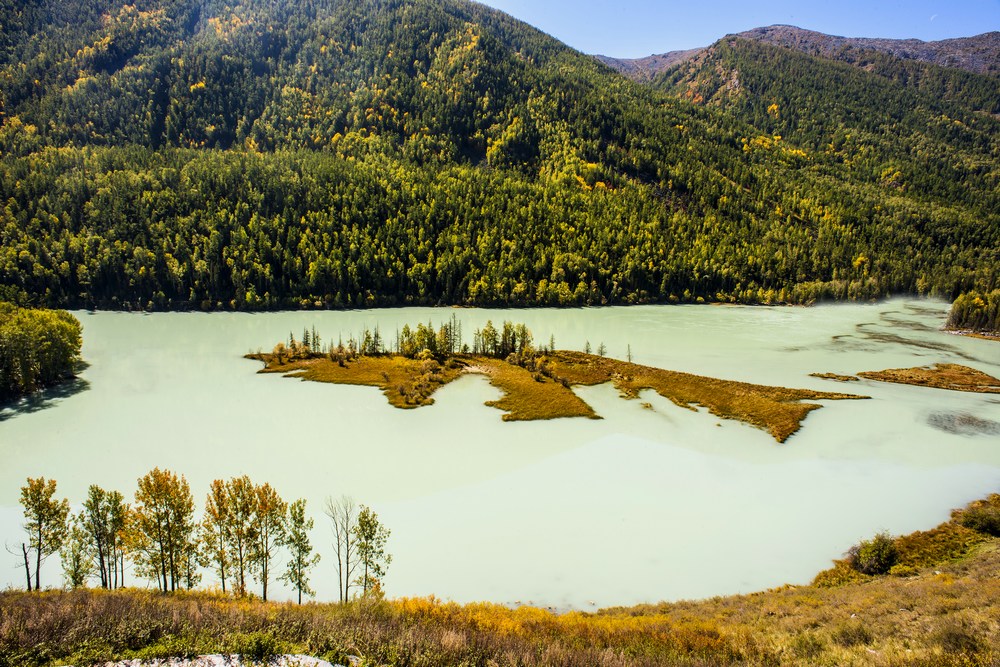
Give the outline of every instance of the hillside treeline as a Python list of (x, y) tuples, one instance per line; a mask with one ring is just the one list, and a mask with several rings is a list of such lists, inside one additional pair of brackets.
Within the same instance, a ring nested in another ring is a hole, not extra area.
[(0, 401), (26, 394), (64, 379), (72, 375), (80, 357), (82, 327), (77, 319), (67, 312), (20, 308), (8, 303), (0, 302)]
[(949, 329), (979, 332), (1000, 332), (1000, 289), (988, 293), (972, 292), (962, 294), (957, 297), (952, 306), (947, 324)]
[[(758, 217), (742, 208), (742, 224), (719, 214), (664, 207), (655, 187), (627, 181), (615, 189), (536, 180), (510, 172), (460, 165), (431, 169), (377, 155), (358, 158), (312, 152), (255, 153), (137, 148), (53, 149), (4, 162), (0, 198), (8, 203), (0, 214), (0, 283), (52, 306), (173, 309), (194, 307), (252, 309), (314, 307), (358, 307), (439, 303), (514, 306), (694, 301), (809, 302), (818, 299), (872, 299), (899, 292), (945, 294), (995, 282), (998, 244), (982, 249), (972, 239), (993, 239), (998, 228), (956, 207), (920, 206), (901, 198), (884, 205), (870, 188), (850, 188), (855, 200), (840, 200), (832, 188), (809, 199), (784, 191), (774, 212)], [(863, 206), (882, 226), (861, 223), (854, 208)], [(729, 187), (735, 202), (747, 198)]]
[[(954, 79), (942, 69), (920, 89), (843, 64), (777, 57), (772, 50), (736, 54), (740, 86), (753, 101), (733, 112), (635, 84), (522, 23), (478, 4), (455, 0), (310, 0), (294, 3), (170, 0), (41, 3), (0, 3), (4, 29), (0, 62), (0, 295), (50, 306), (174, 309), (344, 307), (411, 304), (534, 305), (715, 301), (807, 303), (816, 299), (872, 299), (896, 292), (953, 296), (968, 289), (994, 290), (1000, 261), (997, 122), (982, 106), (994, 90), (988, 77)], [(758, 91), (765, 71), (782, 80)], [(939, 88), (961, 92), (936, 99)]]

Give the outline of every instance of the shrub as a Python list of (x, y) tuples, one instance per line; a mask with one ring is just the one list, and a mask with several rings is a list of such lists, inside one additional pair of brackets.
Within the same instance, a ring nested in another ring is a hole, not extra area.
[(960, 524), (967, 528), (996, 537), (1000, 537), (1000, 507), (992, 505), (972, 506), (963, 512), (960, 519)]
[(804, 659), (810, 659), (815, 658), (821, 654), (825, 648), (825, 642), (814, 633), (804, 632), (795, 636), (792, 642), (792, 650), (796, 657)]
[(870, 540), (863, 541), (853, 547), (848, 551), (847, 556), (853, 568), (862, 573), (870, 575), (886, 574), (896, 562), (898, 555), (895, 543), (889, 534), (881, 531)]
[(259, 662), (281, 653), (279, 643), (272, 634), (260, 631), (254, 631), (247, 633), (240, 633), (230, 638), (233, 652), (245, 658)]
[(889, 575), (900, 577), (909, 577), (919, 575), (919, 569), (910, 565), (896, 564), (891, 567), (889, 571)]
[(817, 574), (812, 583), (812, 585), (822, 588), (833, 588), (861, 582), (865, 580), (865, 577), (852, 567), (851, 563), (846, 560), (839, 560), (834, 562), (834, 567)]
[(949, 619), (935, 633), (934, 638), (945, 653), (967, 655), (975, 654), (983, 649), (983, 642), (974, 629), (969, 628), (965, 622)]
[(870, 630), (860, 621), (853, 621), (840, 626), (833, 634), (833, 638), (836, 643), (846, 648), (848, 648), (859, 645), (868, 645), (874, 640)]

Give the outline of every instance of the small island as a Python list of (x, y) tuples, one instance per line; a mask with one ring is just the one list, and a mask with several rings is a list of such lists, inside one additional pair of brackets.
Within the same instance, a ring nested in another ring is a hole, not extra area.
[(863, 378), (892, 383), (938, 388), (966, 392), (1000, 394), (1000, 380), (978, 370), (958, 364), (941, 363), (930, 366), (904, 369), (891, 369), (875, 372), (864, 372), (857, 374)]
[(571, 388), (613, 383), (624, 399), (638, 398), (642, 390), (652, 390), (681, 407), (693, 410), (703, 407), (718, 418), (738, 420), (765, 430), (781, 444), (797, 431), (808, 413), (822, 406), (805, 400), (863, 399), (867, 396), (757, 385), (655, 368), (584, 352), (557, 350), (551, 338), (548, 346), (534, 347), (532, 335), (525, 325), (506, 322), (498, 329), (490, 322), (474, 333), (472, 347), (462, 343), (460, 324), (454, 319), (437, 329), (430, 324), (402, 328), (388, 348), (379, 330), (365, 331), (358, 337), (324, 346), (316, 331), (304, 331), (301, 340), (290, 335), (287, 343), (278, 343), (270, 353), (257, 352), (245, 356), (265, 363), (261, 373), (278, 373), (303, 380), (378, 387), (396, 408), (411, 409), (433, 403), (434, 391), (467, 373), (482, 374), (505, 395), (487, 404), (504, 411), (504, 421), (524, 421), (574, 417), (600, 418)]

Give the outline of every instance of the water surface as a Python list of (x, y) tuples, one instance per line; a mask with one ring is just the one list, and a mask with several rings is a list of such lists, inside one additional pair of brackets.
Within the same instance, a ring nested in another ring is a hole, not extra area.
[[(200, 502), (211, 480), (243, 474), (271, 483), (286, 499), (305, 498), (316, 521), (314, 540), (324, 557), (312, 578), (322, 600), (336, 595), (330, 531), (321, 511), (324, 498), (347, 493), (375, 509), (392, 532), (388, 549), (395, 555), (385, 584), (389, 596), (420, 596), (585, 608), (753, 591), (787, 582), (804, 584), (856, 541), (884, 528), (897, 534), (930, 527), (947, 518), (949, 509), (1000, 489), (1000, 404), (995, 397), (864, 381), (845, 385), (809, 377), (812, 372), (852, 373), (942, 362), (962, 363), (1000, 377), (1000, 344), (941, 333), (947, 305), (931, 301), (895, 300), (881, 304), (783, 308), (689, 306), (507, 311), (435, 309), (267, 314), (165, 314), (77, 313), (84, 326), (86, 368), (75, 387), (0, 413), (0, 536), (13, 552), (20, 549), (18, 490), (27, 476), (57, 478), (60, 492), (78, 504), (92, 483), (134, 494), (135, 480), (156, 465), (185, 474)], [(637, 401), (622, 401), (611, 386), (577, 389), (603, 418), (508, 424), (482, 402), (500, 396), (483, 378), (470, 376), (440, 390), (435, 405), (410, 412), (389, 407), (377, 389), (311, 383), (255, 374), (260, 365), (240, 357), (314, 326), (328, 339), (378, 325), (388, 338), (405, 323), (442, 322), (454, 314), (462, 321), (466, 339), (488, 319), (524, 321), (543, 343), (553, 335), (558, 348), (577, 349), (606, 343), (609, 355), (623, 358), (629, 346), (637, 363), (737, 380), (871, 395), (871, 401), (831, 401), (807, 418), (801, 431), (780, 446), (764, 430), (679, 408), (650, 391)], [(0, 584), (19, 586), (23, 577), (13, 556), (0, 562)], [(42, 570), (54, 584), (60, 569), (54, 558)]]

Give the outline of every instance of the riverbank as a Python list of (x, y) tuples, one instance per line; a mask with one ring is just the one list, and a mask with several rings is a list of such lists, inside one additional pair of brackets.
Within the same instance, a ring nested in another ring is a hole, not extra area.
[(995, 525), (1000, 495), (973, 504), (973, 510), (993, 517), (994, 524), (970, 522), (967, 509), (939, 527), (894, 539), (900, 565), (888, 576), (830, 576), (829, 572), (844, 572), (843, 562), (808, 586), (786, 586), (759, 593), (673, 603), (560, 614), (527, 607), (513, 609), (489, 603), (459, 605), (434, 599), (362, 600), (345, 605), (270, 603), (202, 593), (164, 596), (145, 591), (0, 592), (0, 664), (34, 666), (101, 663), (114, 660), (138, 660), (145, 664), (168, 657), (236, 653), (260, 660), (285, 653), (313, 656), (337, 664), (383, 665), (407, 664), (431, 667), (460, 664), (640, 666), (681, 665), (990, 665), (1000, 650), (1000, 540), (980, 530)]
[(527, 421), (577, 417), (599, 418), (597, 413), (570, 389), (574, 386), (593, 386), (612, 383), (626, 400), (638, 398), (643, 390), (652, 390), (680, 407), (695, 410), (702, 406), (717, 418), (741, 421), (766, 431), (781, 444), (799, 430), (806, 415), (822, 406), (804, 400), (844, 400), (869, 398), (860, 395), (768, 386), (713, 378), (656, 368), (596, 355), (569, 351), (552, 351), (514, 362), (481, 355), (458, 354), (418, 360), (396, 355), (359, 356), (350, 360), (317, 353), (294, 358), (277, 354), (255, 353), (245, 357), (265, 363), (261, 373), (276, 373), (303, 380), (379, 387), (394, 407), (410, 409), (433, 403), (432, 393), (466, 373), (483, 374), (506, 395), (501, 399), (486, 404), (504, 411), (504, 421)]

